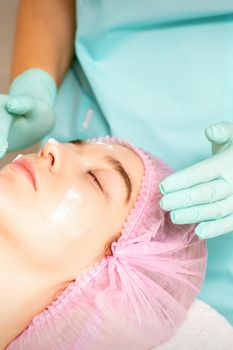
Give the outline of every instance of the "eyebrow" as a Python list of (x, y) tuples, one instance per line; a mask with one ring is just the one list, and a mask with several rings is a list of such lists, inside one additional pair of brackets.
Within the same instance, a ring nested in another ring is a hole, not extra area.
[[(126, 201), (127, 203), (130, 199), (132, 191), (132, 184), (129, 175), (124, 168), (121, 162), (113, 156), (108, 154), (103, 157), (103, 158), (113, 169), (115, 171), (119, 174), (124, 182), (126, 188), (127, 194)], [(80, 146), (85, 144), (85, 141), (78, 139), (77, 140), (73, 140), (69, 142), (76, 145), (80, 145)]]
[(111, 155), (105, 155), (104, 158), (107, 163), (111, 165), (114, 170), (120, 175), (123, 180), (124, 181), (127, 192), (126, 202), (128, 202), (131, 196), (132, 190), (132, 186), (130, 178), (128, 174), (122, 165), (121, 162)]

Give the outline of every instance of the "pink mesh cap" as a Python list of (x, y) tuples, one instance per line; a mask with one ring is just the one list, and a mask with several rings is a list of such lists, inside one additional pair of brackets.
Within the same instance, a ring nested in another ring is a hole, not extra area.
[(168, 340), (182, 323), (201, 286), (204, 277), (206, 265), (206, 246), (194, 233), (194, 225), (176, 225), (171, 222), (169, 214), (164, 212), (159, 205), (161, 194), (159, 190), (159, 182), (166, 176), (171, 173), (171, 169), (161, 160), (130, 144), (124, 140), (112, 137), (94, 139), (107, 142), (120, 144), (134, 150), (143, 161), (145, 170), (138, 198), (123, 227), (121, 237), (111, 245), (112, 255), (104, 258), (86, 271), (67, 287), (61, 295), (41, 313), (33, 318), (30, 324), (6, 349), (29, 350), (111, 350), (147, 350)]

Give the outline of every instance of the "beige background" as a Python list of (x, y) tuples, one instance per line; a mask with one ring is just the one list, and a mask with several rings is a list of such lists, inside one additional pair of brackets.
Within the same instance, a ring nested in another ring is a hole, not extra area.
[[(12, 52), (13, 44), (15, 29), (15, 24), (18, 0), (0, 0), (0, 93), (7, 93), (8, 88), (10, 79), (10, 69)], [(38, 151), (38, 145), (37, 145), (16, 152), (8, 153), (0, 162), (0, 168), (5, 164), (10, 162), (19, 152), (24, 154)], [(1, 129), (0, 131), (0, 138), (1, 136)]]

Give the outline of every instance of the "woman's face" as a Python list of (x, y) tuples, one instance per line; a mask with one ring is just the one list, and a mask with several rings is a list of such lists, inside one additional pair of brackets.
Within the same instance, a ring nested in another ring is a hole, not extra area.
[[(141, 159), (131, 150), (120, 145), (101, 142), (69, 143), (62, 144), (52, 140), (45, 145), (37, 154), (30, 154), (17, 159), (0, 170), (0, 234), (13, 253), (20, 261), (33, 270), (58, 272), (62, 278), (71, 280), (102, 255), (106, 244), (114, 235), (118, 235), (129, 212), (135, 202), (140, 189), (140, 185), (144, 170)], [(24, 159), (28, 160), (34, 170), (35, 178), (35, 188), (29, 177), (22, 170), (20, 163)]]

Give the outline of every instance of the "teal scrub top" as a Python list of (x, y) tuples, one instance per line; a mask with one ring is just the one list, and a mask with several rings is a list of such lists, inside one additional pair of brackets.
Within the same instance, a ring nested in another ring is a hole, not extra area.
[[(233, 1), (221, 0), (98, 0), (78, 0), (76, 8), (77, 12), (76, 57), (60, 88), (56, 104), (57, 123), (51, 135), (61, 141), (79, 138), (83, 139), (100, 135), (111, 134), (125, 138), (162, 158), (177, 171), (211, 156), (211, 147), (204, 135), (204, 128), (210, 124), (222, 121), (233, 121)], [(219, 311), (233, 324), (233, 232), (207, 241), (209, 254), (206, 279), (199, 297)]]

